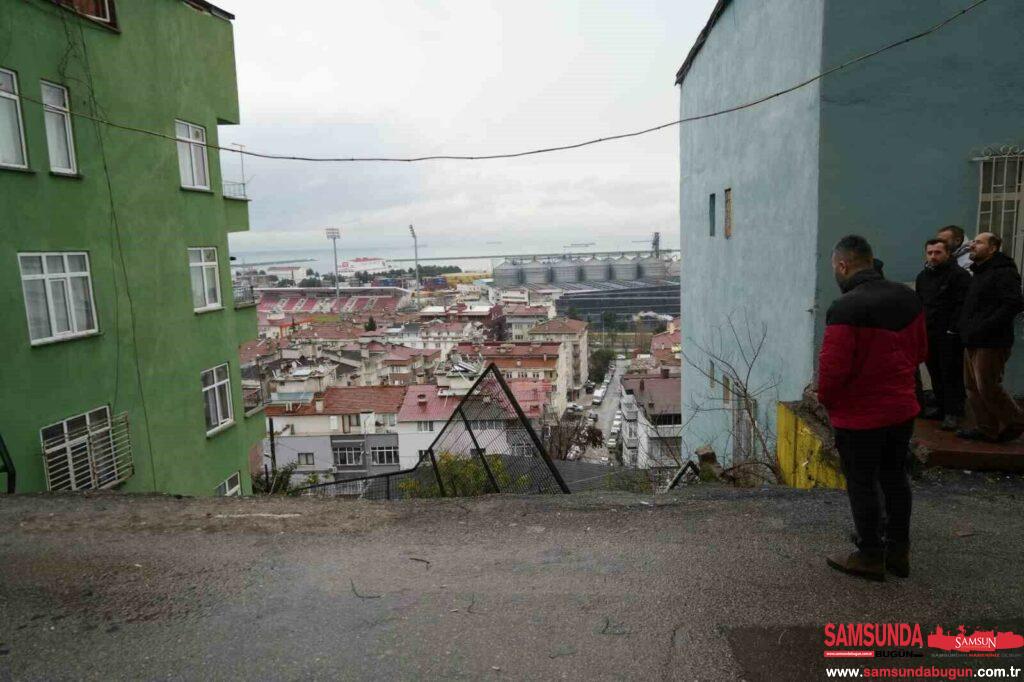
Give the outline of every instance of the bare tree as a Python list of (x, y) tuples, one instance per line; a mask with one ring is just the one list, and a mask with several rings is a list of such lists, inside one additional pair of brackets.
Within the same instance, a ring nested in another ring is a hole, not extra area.
[(682, 353), (683, 360), (706, 380), (707, 393), (701, 398), (693, 399), (687, 409), (691, 410), (691, 421), (697, 414), (713, 412), (727, 413), (730, 417), (725, 431), (733, 452), (733, 464), (722, 473), (737, 480), (748, 481), (763, 478), (767, 470), (776, 482), (782, 479), (773, 454), (774, 434), (759, 413), (759, 406), (776, 398), (780, 379), (777, 375), (761, 376), (758, 363), (763, 359), (769, 329), (764, 322), (752, 323), (748, 311), (744, 311), (739, 322), (735, 313), (728, 314), (723, 325), (714, 329), (709, 339), (702, 343), (692, 342)]
[(545, 425), (543, 440), (549, 456), (553, 459), (565, 460), (569, 453), (574, 447), (578, 447), (581, 453), (589, 447), (599, 447), (603, 442), (603, 432), (581, 414), (566, 413)]

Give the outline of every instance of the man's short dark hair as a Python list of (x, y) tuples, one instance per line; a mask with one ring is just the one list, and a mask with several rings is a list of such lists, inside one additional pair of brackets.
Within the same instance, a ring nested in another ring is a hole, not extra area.
[(852, 264), (857, 265), (872, 266), (874, 260), (872, 248), (868, 242), (864, 237), (857, 235), (847, 235), (839, 240), (834, 247), (834, 253), (838, 256)]
[(925, 247), (942, 244), (945, 249), (948, 253), (950, 251), (949, 244), (944, 240), (937, 238), (933, 238), (926, 241)]
[(951, 225), (953, 224), (940, 228), (937, 233), (938, 234), (944, 232), (952, 232), (955, 238), (961, 243), (963, 242), (965, 237), (965, 233), (963, 229), (957, 225)]
[(1002, 240), (999, 236), (993, 233), (988, 233), (988, 240), (990, 245), (994, 247), (997, 251), (1001, 250)]

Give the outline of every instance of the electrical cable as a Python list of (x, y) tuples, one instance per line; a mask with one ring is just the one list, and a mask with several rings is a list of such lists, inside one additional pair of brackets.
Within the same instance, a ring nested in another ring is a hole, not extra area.
[[(841, 63), (803, 81), (755, 100), (712, 112), (683, 118), (641, 130), (592, 139), (575, 143), (516, 152), (482, 155), (433, 155), (413, 157), (315, 157), (266, 153), (228, 148), (206, 142), (202, 143), (190, 141), (193, 145), (201, 145), (210, 149), (265, 159), (308, 162), (384, 162), (407, 163), (441, 160), (475, 161), (484, 160), (507, 159), (571, 150), (607, 142), (641, 136), (687, 123), (708, 119), (754, 107), (802, 88), (835, 73), (892, 49), (918, 40), (936, 32), (980, 6), (989, 0), (975, 0), (973, 3), (927, 29)], [(120, 123), (78, 112), (71, 112), (73, 116), (84, 118), (115, 128), (179, 142), (176, 136)], [(20, 94), (22, 99), (42, 105), (43, 101)]]
[[(142, 377), (138, 347), (139, 343), (136, 322), (136, 317), (124, 252), (109, 168), (101, 129), (97, 124), (95, 127), (107, 192), (113, 230), (116, 241), (128, 305), (129, 321), (132, 334), (132, 344), (136, 377), (145, 427), (146, 438), (148, 447), (153, 491), (157, 490), (156, 468), (151, 429), (151, 425)], [(86, 77), (91, 104), (94, 111), (100, 111), (97, 99), (84, 31), (79, 23), (79, 29), (82, 52), (82, 59)], [(120, 355), (120, 330), (115, 330), (118, 346), (118, 359)], [(115, 311), (117, 296), (115, 276)], [(118, 387), (115, 382), (115, 401)]]

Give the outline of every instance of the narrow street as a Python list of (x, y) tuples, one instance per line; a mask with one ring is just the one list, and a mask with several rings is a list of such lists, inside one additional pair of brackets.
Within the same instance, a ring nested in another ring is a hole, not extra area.
[[(588, 400), (583, 406), (588, 414), (592, 409), (597, 411), (599, 415), (597, 425), (601, 430), (603, 435), (603, 442), (607, 442), (610, 436), (612, 421), (621, 401), (621, 389), (620, 380), (623, 372), (628, 365), (628, 360), (614, 360), (610, 368), (614, 367), (614, 373), (606, 395), (600, 406), (591, 405), (592, 395), (586, 396)], [(610, 461), (615, 461), (605, 445), (594, 448), (585, 453), (582, 459), (586, 461), (597, 462), (604, 462), (606, 457)]]

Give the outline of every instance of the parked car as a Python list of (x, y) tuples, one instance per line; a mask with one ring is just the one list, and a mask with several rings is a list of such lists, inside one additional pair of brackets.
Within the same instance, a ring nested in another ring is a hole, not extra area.
[(621, 361), (626, 359), (624, 354), (619, 354), (617, 355), (616, 356), (616, 360), (617, 360)]
[(606, 442), (606, 448), (611, 449), (615, 448), (617, 444), (617, 439), (613, 438), (609, 438)]
[(592, 421), (597, 421), (599, 418), (599, 413), (595, 410), (591, 410), (588, 414), (588, 419)]

